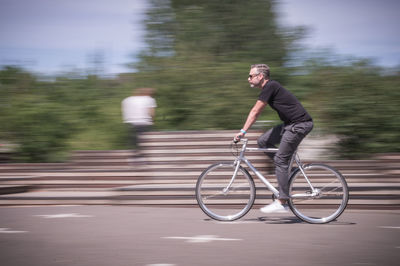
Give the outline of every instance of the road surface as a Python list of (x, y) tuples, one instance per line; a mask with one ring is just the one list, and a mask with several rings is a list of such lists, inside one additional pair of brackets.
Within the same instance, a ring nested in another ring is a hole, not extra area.
[(337, 221), (324, 225), (312, 225), (300, 221), (290, 213), (266, 216), (254, 208), (241, 220), (234, 222), (218, 222), (208, 219), (199, 208), (172, 208), (117, 206), (47, 206), (42, 207), (0, 207), (0, 245), (1, 265), (9, 266), (35, 265), (39, 266), (70, 265), (89, 266), (153, 266), (216, 265), (220, 266), (293, 265), (323, 266), (330, 265), (398, 265), (400, 258), (400, 210), (375, 211), (347, 210)]

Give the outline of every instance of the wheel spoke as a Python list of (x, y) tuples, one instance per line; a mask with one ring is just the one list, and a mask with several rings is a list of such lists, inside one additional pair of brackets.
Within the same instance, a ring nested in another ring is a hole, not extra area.
[[(200, 207), (207, 215), (214, 219), (221, 220), (234, 220), (241, 217), (250, 210), (255, 198), (255, 188), (254, 183), (247, 171), (240, 167), (234, 181), (231, 183), (232, 176), (234, 172), (235, 168), (233, 164), (221, 164), (221, 163), (212, 166), (205, 170), (199, 178), (196, 187), (196, 197)], [(230, 184), (229, 188), (226, 192), (227, 185)]]
[[(290, 183), (290, 193), (293, 195), (289, 203), (294, 214), (304, 221), (312, 223), (325, 223), (336, 219), (343, 211), (347, 205), (348, 195), (348, 190), (347, 185), (342, 175), (332, 168), (328, 166), (320, 164), (313, 164), (304, 166), (304, 170), (308, 180), (312, 185), (317, 193), (314, 197), (310, 188), (303, 175), (300, 171), (295, 172), (291, 178)], [(309, 193), (309, 197), (305, 196)]]

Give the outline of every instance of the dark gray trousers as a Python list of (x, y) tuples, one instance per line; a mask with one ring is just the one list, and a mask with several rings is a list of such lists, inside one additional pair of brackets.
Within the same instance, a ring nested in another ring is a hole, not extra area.
[(130, 136), (129, 137), (129, 143), (128, 143), (131, 149), (136, 149), (139, 153), (141, 146), (140, 148), (141, 135), (146, 132), (151, 130), (151, 125), (139, 125), (127, 124), (129, 129)]
[(279, 144), (279, 148), (278, 152), (274, 154), (270, 153), (266, 153), (274, 162), (277, 179), (279, 186), (279, 199), (289, 199), (289, 172), (288, 174), (290, 160), (293, 154), (302, 140), (313, 128), (313, 121), (308, 121), (306, 122), (300, 122), (288, 125), (281, 124), (269, 130), (258, 138), (258, 144), (260, 148), (275, 148), (277, 144)]

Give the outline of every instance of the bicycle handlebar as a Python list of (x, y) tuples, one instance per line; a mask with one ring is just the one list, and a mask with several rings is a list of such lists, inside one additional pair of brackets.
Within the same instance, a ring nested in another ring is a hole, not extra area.
[(239, 139), (235, 138), (233, 139), (233, 143), (237, 144), (238, 143), (241, 141), (247, 142), (248, 139), (246, 138), (237, 138)]

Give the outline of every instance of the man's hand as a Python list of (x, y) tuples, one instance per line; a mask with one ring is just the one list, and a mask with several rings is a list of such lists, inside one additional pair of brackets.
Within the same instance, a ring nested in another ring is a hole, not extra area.
[(234, 138), (234, 142), (238, 143), (236, 142), (239, 142), (245, 135), (246, 133), (247, 132), (242, 129)]

